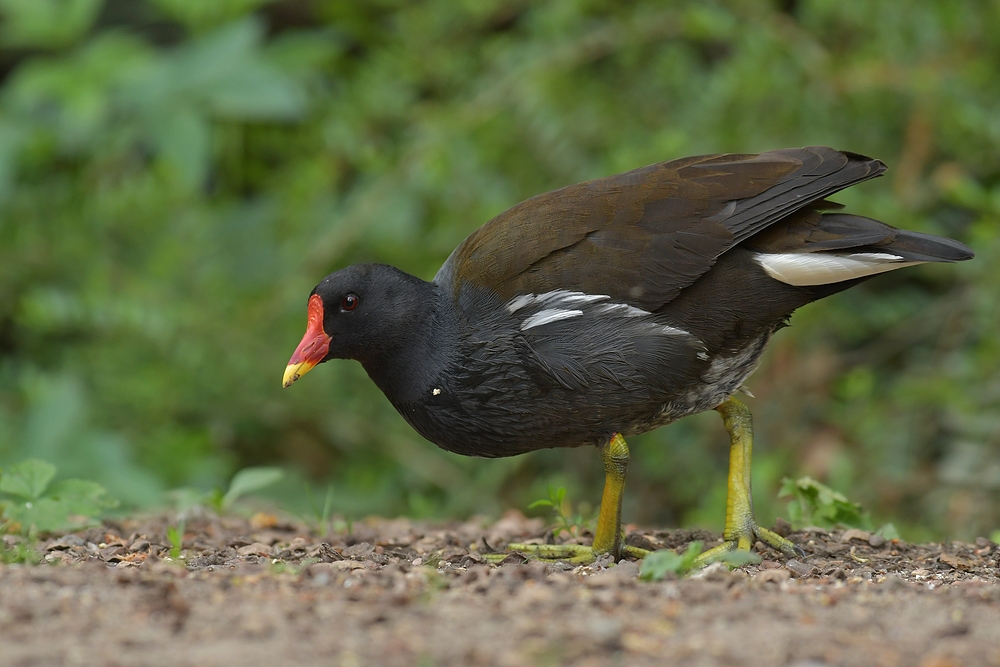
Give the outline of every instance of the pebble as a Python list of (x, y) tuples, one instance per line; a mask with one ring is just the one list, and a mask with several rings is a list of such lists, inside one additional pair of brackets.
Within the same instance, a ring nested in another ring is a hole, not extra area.
[(791, 571), (784, 569), (768, 569), (761, 572), (754, 577), (754, 580), (763, 583), (779, 583), (789, 580), (791, 577)]
[(788, 560), (785, 564), (785, 567), (798, 578), (809, 576), (815, 573), (816, 568), (813, 566), (793, 558)]
[(849, 529), (844, 532), (841, 537), (841, 542), (848, 542), (852, 540), (856, 540), (870, 542), (872, 534), (866, 531), (858, 529)]
[(150, 541), (143, 539), (138, 539), (132, 543), (129, 547), (129, 552), (135, 553), (144, 551), (148, 551), (150, 547)]
[(256, 542), (249, 545), (238, 548), (237, 553), (241, 556), (248, 556), (252, 555), (261, 556), (266, 556), (268, 557), (272, 555), (272, 550), (270, 546), (259, 542)]

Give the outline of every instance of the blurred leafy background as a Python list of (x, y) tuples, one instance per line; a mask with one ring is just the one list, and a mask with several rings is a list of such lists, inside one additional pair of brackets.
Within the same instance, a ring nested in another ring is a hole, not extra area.
[[(0, 466), (34, 456), (56, 463), (61, 476), (98, 480), (127, 508), (161, 505), (169, 488), (219, 486), (245, 466), (278, 464), (290, 470), (273, 494), (282, 505), (301, 511), (325, 495), (336, 513), (457, 516), (526, 506), (553, 485), (568, 487), (571, 498), (597, 504), (603, 476), (592, 450), (545, 451), (496, 462), (466, 459), (439, 451), (408, 428), (355, 362), (330, 363), (286, 391), (278, 379), (304, 328), (307, 293), (324, 274), (350, 263), (380, 260), (429, 279), (457, 242), (486, 220), (524, 198), (559, 186), (685, 155), (825, 144), (877, 156), (891, 165), (889, 175), (837, 196), (853, 210), (903, 227), (960, 238), (977, 251), (975, 262), (898, 271), (798, 312), (750, 383), (759, 439), (754, 471), (759, 514), (765, 523), (782, 510), (775, 496), (782, 476), (809, 474), (862, 502), (879, 521), (894, 520), (908, 538), (975, 536), (1000, 525), (1000, 2), (917, 0), (887, 3), (864, 0), (699, 1), (528, 0), (0, 0)], [(709, 412), (634, 440), (625, 519), (649, 524), (722, 526), (727, 442), (718, 417)]]

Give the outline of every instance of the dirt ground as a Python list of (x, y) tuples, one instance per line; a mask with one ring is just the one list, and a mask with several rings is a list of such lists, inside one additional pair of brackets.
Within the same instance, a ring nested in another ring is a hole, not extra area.
[[(430, 666), (747, 665), (803, 667), (830, 665), (945, 667), (1000, 664), (1000, 549), (990, 542), (912, 545), (862, 533), (812, 530), (790, 533), (808, 556), (787, 562), (761, 545), (763, 563), (731, 571), (717, 564), (688, 577), (652, 582), (640, 580), (638, 562), (584, 566), (529, 561), (512, 554), (501, 565), (488, 564), (483, 554), (512, 540), (545, 539), (542, 521), (511, 513), (492, 525), (476, 521), (446, 524), (374, 519), (352, 525), (351, 533), (319, 537), (305, 527), (260, 514), (249, 520), (208, 516), (187, 519), (182, 559), (171, 559), (166, 520), (157, 517), (108, 523), (84, 532), (54, 537), (42, 542), (43, 565), (0, 565), (0, 666), (9, 667), (56, 665), (237, 665)], [(680, 546), (695, 538), (712, 545), (714, 535), (689, 531), (645, 531), (630, 527), (629, 543), (656, 548)]]

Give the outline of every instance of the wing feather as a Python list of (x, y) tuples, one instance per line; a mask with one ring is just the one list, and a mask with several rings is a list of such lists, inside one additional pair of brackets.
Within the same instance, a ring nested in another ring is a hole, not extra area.
[(460, 244), (439, 272), (436, 281), (454, 288), (466, 283), (491, 290), (505, 302), (519, 294), (539, 294), (560, 289), (600, 295), (650, 311), (658, 310), (710, 269), (721, 254), (778, 221), (846, 187), (881, 174), (886, 169), (880, 161), (823, 147), (809, 147), (756, 154), (729, 154), (692, 157), (648, 166), (625, 173), (570, 186), (528, 199), (491, 220)]

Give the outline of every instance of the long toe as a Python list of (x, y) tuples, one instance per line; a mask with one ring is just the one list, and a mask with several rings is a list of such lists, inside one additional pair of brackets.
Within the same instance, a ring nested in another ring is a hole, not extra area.
[(560, 561), (581, 564), (587, 564), (595, 562), (599, 557), (607, 554), (597, 554), (592, 547), (587, 545), (565, 544), (560, 545), (511, 543), (508, 547), (508, 552), (518, 552), (531, 559), (556, 562)]
[(770, 530), (759, 526), (754, 523), (748, 529), (737, 534), (729, 534), (722, 544), (707, 550), (698, 556), (696, 563), (703, 566), (724, 558), (728, 554), (739, 549), (748, 550), (758, 541), (762, 542), (781, 553), (787, 558), (804, 557), (806, 553), (798, 545)]
[[(600, 553), (595, 551), (592, 546), (571, 544), (556, 545), (512, 543), (508, 547), (508, 552), (518, 552), (529, 558), (556, 562), (560, 561), (581, 564), (590, 564), (603, 557), (612, 555), (607, 552)], [(621, 545), (621, 557), (614, 560), (625, 558), (642, 559), (651, 552), (642, 548), (629, 545)], [(500, 561), (509, 554), (493, 554), (490, 559)]]

